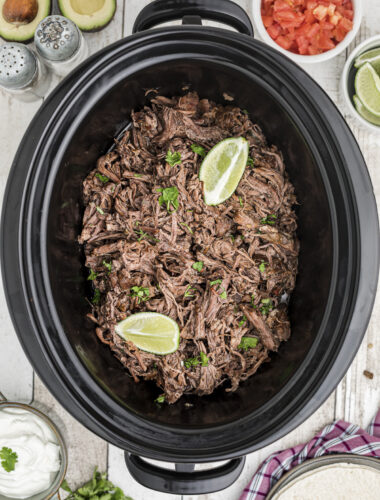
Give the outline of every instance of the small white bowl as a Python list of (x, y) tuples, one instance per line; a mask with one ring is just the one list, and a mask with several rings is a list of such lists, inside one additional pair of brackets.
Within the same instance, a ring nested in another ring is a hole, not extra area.
[(267, 32), (262, 20), (261, 13), (262, 0), (253, 0), (253, 19), (259, 35), (264, 42), (281, 52), (297, 63), (318, 63), (326, 61), (336, 56), (348, 47), (355, 37), (359, 29), (362, 20), (363, 4), (363, 0), (351, 0), (353, 5), (354, 13), (353, 28), (339, 44), (335, 48), (321, 54), (313, 55), (302, 55), (291, 52), (283, 48), (272, 39)]
[(380, 35), (376, 35), (367, 39), (358, 45), (350, 54), (345, 64), (342, 74), (340, 83), (341, 97), (347, 110), (358, 122), (362, 127), (376, 133), (380, 133), (380, 127), (365, 120), (357, 111), (353, 103), (352, 97), (355, 93), (354, 86), (354, 81), (356, 72), (356, 68), (354, 68), (354, 62), (357, 57), (363, 53), (375, 48), (380, 48)]

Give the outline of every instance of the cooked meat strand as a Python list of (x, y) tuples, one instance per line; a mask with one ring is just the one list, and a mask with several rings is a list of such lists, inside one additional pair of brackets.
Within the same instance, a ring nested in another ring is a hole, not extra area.
[[(292, 293), (296, 280), (299, 245), (296, 237), (297, 221), (294, 209), (296, 199), (293, 186), (289, 181), (282, 156), (275, 146), (269, 146), (259, 126), (253, 123), (245, 112), (232, 104), (218, 105), (191, 92), (179, 97), (169, 98), (151, 93), (151, 104), (132, 114), (132, 126), (116, 144), (113, 151), (102, 156), (83, 183), (84, 214), (80, 242), (83, 246), (97, 298), (88, 317), (94, 324), (94, 334), (109, 347), (129, 372), (136, 383), (142, 379), (154, 381), (164, 392), (167, 403), (173, 403), (185, 394), (208, 395), (223, 383), (228, 391), (235, 391), (241, 382), (254, 374), (291, 333), (286, 304), (281, 298)], [(223, 138), (244, 136), (250, 144), (250, 161), (234, 195), (220, 206), (206, 206), (203, 199), (203, 188), (198, 176), (202, 155), (192, 150), (195, 143), (207, 152)], [(170, 355), (160, 356), (141, 351), (131, 342), (126, 341), (115, 333), (115, 325), (130, 315), (141, 311), (156, 311), (169, 316), (180, 325), (181, 339), (178, 350)], [(163, 189), (174, 186), (178, 191), (177, 210), (169, 210), (159, 199)], [(133, 296), (130, 289), (137, 286), (148, 291), (143, 301)], [(180, 154), (180, 162), (172, 166), (166, 159), (168, 151)], [(208, 363), (200, 363), (200, 353), (207, 356)], [(202, 261), (202, 269), (192, 266)]]

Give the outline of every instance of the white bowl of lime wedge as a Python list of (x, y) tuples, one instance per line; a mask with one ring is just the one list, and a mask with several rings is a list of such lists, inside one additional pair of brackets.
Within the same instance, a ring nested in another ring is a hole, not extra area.
[(366, 40), (357, 46), (350, 55), (347, 60), (342, 73), (341, 82), (341, 92), (343, 100), (348, 112), (354, 117), (360, 125), (366, 129), (376, 133), (380, 133), (380, 34)]

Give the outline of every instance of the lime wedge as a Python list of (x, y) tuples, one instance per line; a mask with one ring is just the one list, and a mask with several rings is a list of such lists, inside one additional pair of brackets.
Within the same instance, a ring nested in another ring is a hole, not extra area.
[(379, 48), (373, 49), (366, 52), (360, 55), (355, 61), (354, 66), (357, 68), (361, 67), (364, 64), (368, 62), (375, 70), (379, 75), (380, 71), (380, 46)]
[(375, 115), (374, 115), (365, 108), (363, 104), (360, 100), (355, 94), (353, 97), (354, 104), (356, 109), (361, 116), (367, 121), (375, 125), (376, 125), (380, 126), (380, 117)]
[(229, 138), (222, 141), (215, 145), (208, 153), (204, 159), (200, 168), (199, 178), (204, 184), (204, 197), (206, 205), (216, 205), (222, 203), (232, 195), (237, 187), (246, 167), (249, 153), (249, 144), (247, 140), (241, 136), (237, 138)]
[(357, 72), (355, 79), (355, 84), (356, 94), (366, 109), (374, 115), (376, 116), (380, 116), (380, 77), (369, 63), (366, 63), (361, 66)]
[(115, 329), (116, 333), (126, 340), (133, 342), (139, 349), (152, 353), (160, 355), (170, 354), (178, 349), (180, 337), (180, 332), (177, 323), (169, 317), (159, 313), (151, 312), (141, 312), (130, 316), (116, 325)]

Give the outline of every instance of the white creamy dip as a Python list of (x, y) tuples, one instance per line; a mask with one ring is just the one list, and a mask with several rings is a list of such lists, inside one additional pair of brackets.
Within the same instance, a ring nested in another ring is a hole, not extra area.
[(11, 407), (0, 408), (0, 450), (4, 447), (10, 448), (13, 452), (17, 453), (18, 460), (13, 471), (7, 473), (0, 464), (0, 494), (14, 498), (28, 498), (49, 488), (53, 482), (61, 466), (60, 449), (55, 434), (48, 424), (41, 418), (30, 411), (21, 408)]

